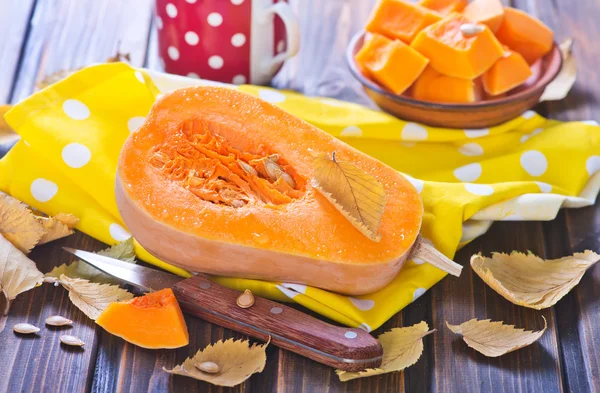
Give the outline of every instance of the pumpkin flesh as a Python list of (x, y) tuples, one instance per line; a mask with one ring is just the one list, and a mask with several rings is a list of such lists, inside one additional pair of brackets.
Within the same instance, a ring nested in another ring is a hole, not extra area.
[(465, 17), (473, 22), (487, 25), (494, 34), (499, 28), (504, 17), (504, 8), (500, 0), (474, 0), (467, 5), (463, 12)]
[(472, 80), (452, 77), (438, 73), (431, 67), (427, 67), (411, 88), (412, 97), (421, 101), (456, 103), (471, 103), (477, 101), (480, 97), (480, 93), (477, 88), (479, 86)]
[(507, 49), (506, 54), (495, 63), (482, 77), (483, 86), (486, 92), (492, 96), (497, 96), (521, 85), (531, 77), (532, 73), (531, 69), (523, 57), (517, 52)]
[(418, 4), (424, 7), (432, 10), (437, 12), (442, 15), (445, 16), (453, 12), (462, 12), (468, 4), (468, 0), (421, 0)]

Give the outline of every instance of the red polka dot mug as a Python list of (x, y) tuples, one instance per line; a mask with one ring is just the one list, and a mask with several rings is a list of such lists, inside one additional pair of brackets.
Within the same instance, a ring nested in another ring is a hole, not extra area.
[(237, 84), (249, 83), (256, 84), (268, 84), (285, 60), (298, 53), (300, 36), (298, 19), (286, 0), (156, 0), (156, 24), (158, 31), (160, 61), (167, 72), (211, 80)]

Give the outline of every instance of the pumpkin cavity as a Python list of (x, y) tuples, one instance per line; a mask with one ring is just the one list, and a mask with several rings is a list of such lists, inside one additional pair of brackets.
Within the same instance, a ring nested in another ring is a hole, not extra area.
[(272, 204), (277, 205), (289, 203), (301, 197), (304, 193), (306, 180), (300, 177), (289, 164), (276, 153), (270, 152), (267, 146), (260, 144), (256, 152), (243, 151), (235, 147), (226, 139), (211, 130), (210, 123), (195, 119), (191, 119), (183, 122), (178, 132), (172, 134), (160, 145), (154, 147), (151, 152), (150, 164), (165, 176), (188, 190), (201, 199), (211, 203), (229, 206), (235, 208), (241, 208), (249, 204)]

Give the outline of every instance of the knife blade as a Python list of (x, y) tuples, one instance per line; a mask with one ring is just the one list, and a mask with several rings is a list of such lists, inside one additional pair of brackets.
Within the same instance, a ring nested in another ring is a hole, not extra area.
[(248, 309), (237, 306), (236, 301), (241, 292), (224, 287), (211, 281), (203, 274), (198, 274), (190, 278), (182, 278), (165, 272), (86, 251), (63, 247), (68, 252), (107, 274), (119, 279), (145, 291), (153, 291), (171, 287), (184, 312), (264, 341), (270, 339), (273, 344), (330, 366), (347, 371), (355, 371), (378, 367), (381, 363), (383, 351), (379, 342), (363, 329), (341, 327), (332, 325), (295, 309), (267, 299), (256, 297), (254, 305)]

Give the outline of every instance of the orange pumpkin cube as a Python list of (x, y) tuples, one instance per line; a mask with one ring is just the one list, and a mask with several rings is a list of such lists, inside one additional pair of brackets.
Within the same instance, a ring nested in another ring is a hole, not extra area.
[(401, 94), (412, 84), (423, 71), (427, 65), (428, 59), (401, 41), (397, 40), (392, 41), (378, 34), (374, 34), (371, 38), (365, 42), (363, 46), (355, 58), (359, 65), (366, 70), (366, 75), (396, 94)]
[(437, 71), (448, 76), (467, 79), (474, 79), (481, 75), (493, 65), (504, 53), (502, 46), (488, 27), (480, 24), (482, 31), (471, 35), (465, 35), (461, 30), (461, 25), (474, 24), (461, 14), (453, 13), (440, 21), (429, 26), (422, 30), (412, 42), (411, 46), (430, 60), (430, 65)]
[(438, 72), (431, 67), (427, 67), (415, 82), (411, 89), (412, 97), (418, 100), (445, 103), (471, 103), (480, 99), (480, 89), (474, 80), (453, 77), (444, 75)]
[(500, 0), (473, 0), (464, 8), (463, 15), (473, 22), (485, 24), (494, 32), (498, 30), (502, 22), (504, 15), (504, 8)]
[(399, 39), (408, 44), (410, 44), (419, 31), (431, 24), (440, 20), (441, 16), (434, 12), (417, 4), (407, 2), (400, 0), (380, 0), (373, 10), (365, 29), (370, 32), (374, 33), (378, 33), (393, 39)]
[(434, 11), (444, 16), (449, 14), (453, 12), (460, 12), (464, 10), (468, 3), (468, 0), (421, 0), (418, 4), (424, 7)]
[(544, 24), (539, 19), (535, 18), (520, 10), (514, 8), (506, 7), (503, 20), (496, 34), (496, 35), (501, 42), (522, 55), (525, 60), (531, 65), (550, 51), (553, 45), (553, 32)]
[(530, 67), (523, 57), (515, 51), (507, 50), (504, 56), (497, 61), (490, 69), (483, 74), (482, 79), (484, 89), (489, 95), (496, 96), (506, 92), (524, 83), (532, 74)]

